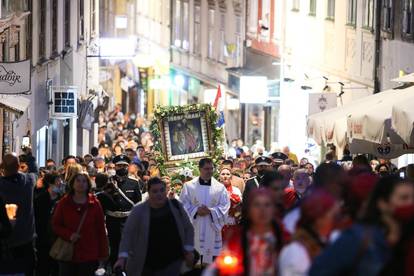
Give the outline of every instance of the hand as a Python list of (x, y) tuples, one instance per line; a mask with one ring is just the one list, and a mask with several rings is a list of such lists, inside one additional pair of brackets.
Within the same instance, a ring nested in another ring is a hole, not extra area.
[(117, 270), (115, 269), (119, 267), (121, 270), (125, 270), (126, 264), (126, 258), (122, 257), (118, 258), (118, 259), (114, 265), (114, 268), (112, 269)]
[(74, 243), (78, 241), (80, 239), (80, 235), (76, 233), (73, 233), (70, 238), (70, 241)]
[(186, 252), (184, 256), (184, 260), (187, 267), (192, 268), (194, 265), (194, 254), (191, 250), (191, 252)]
[(206, 216), (210, 214), (210, 211), (206, 206), (202, 205), (204, 206), (199, 207), (197, 211), (197, 214), (201, 216)]

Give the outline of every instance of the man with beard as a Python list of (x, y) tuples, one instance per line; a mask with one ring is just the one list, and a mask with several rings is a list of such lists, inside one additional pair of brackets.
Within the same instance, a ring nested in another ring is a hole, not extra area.
[(104, 192), (98, 195), (98, 198), (102, 205), (105, 214), (108, 233), (108, 237), (111, 250), (109, 261), (113, 266), (118, 256), (118, 251), (122, 230), (127, 218), (129, 215), (131, 210), (142, 198), (138, 181), (132, 179), (128, 177), (128, 168), (130, 161), (128, 157), (124, 155), (119, 155), (114, 158), (112, 162), (115, 164), (116, 175), (110, 179), (110, 183), (104, 188)]
[(247, 202), (247, 199), (250, 192), (251, 191), (258, 188), (262, 186), (262, 180), (264, 173), (272, 169), (272, 161), (269, 157), (260, 156), (255, 159), (255, 165), (257, 169), (257, 175), (250, 179), (246, 181), (245, 189), (243, 195), (243, 202)]

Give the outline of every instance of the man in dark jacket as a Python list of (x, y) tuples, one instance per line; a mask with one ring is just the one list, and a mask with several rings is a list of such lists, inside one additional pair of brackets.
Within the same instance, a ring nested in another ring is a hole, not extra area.
[(0, 196), (5, 200), (6, 204), (14, 204), (18, 206), (14, 228), (10, 236), (7, 240), (13, 259), (9, 262), (9, 266), (7, 269), (9, 274), (23, 273), (27, 276), (33, 275), (34, 259), (34, 255), (33, 242), (35, 230), (34, 219), (33, 200), (34, 180), (26, 174), (19, 173), (19, 161), (16, 155), (12, 154), (8, 154), (3, 157), (3, 163), (0, 165), (4, 172), (4, 176), (0, 178)]

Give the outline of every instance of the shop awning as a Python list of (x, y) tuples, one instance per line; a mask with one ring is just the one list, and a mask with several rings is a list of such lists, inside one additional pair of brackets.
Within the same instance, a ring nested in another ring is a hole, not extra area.
[(6, 95), (0, 95), (0, 107), (7, 109), (20, 115), (22, 115), (28, 108), (30, 104), (30, 99), (27, 98), (22, 96)]
[(308, 118), (308, 135), (315, 140), (318, 144), (325, 143), (333, 143), (341, 149), (348, 143), (352, 153), (371, 153), (380, 156), (388, 156), (392, 158), (405, 153), (412, 153), (414, 149), (409, 146), (411, 141), (403, 140), (398, 131), (397, 132), (391, 127), (392, 109), (401, 106), (401, 102), (411, 102), (414, 97), (414, 86), (402, 89), (398, 88), (389, 90), (360, 99), (343, 106), (331, 109), (327, 111), (313, 115)]
[(413, 73), (411, 74), (410, 74), (400, 77), (390, 80), (394, 82), (405, 83), (414, 83), (414, 73)]

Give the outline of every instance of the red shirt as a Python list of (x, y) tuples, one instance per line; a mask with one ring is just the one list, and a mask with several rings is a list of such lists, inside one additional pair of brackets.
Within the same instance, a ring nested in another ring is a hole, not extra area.
[(74, 255), (72, 261), (76, 263), (96, 261), (107, 259), (109, 251), (103, 212), (101, 205), (94, 195), (89, 194), (87, 204), (80, 205), (74, 202), (72, 196), (67, 195), (61, 199), (58, 203), (52, 219), (52, 227), (56, 235), (69, 242), (71, 235), (75, 233), (79, 225), (83, 213), (88, 206), (86, 217), (80, 232), (80, 238), (74, 245)]

